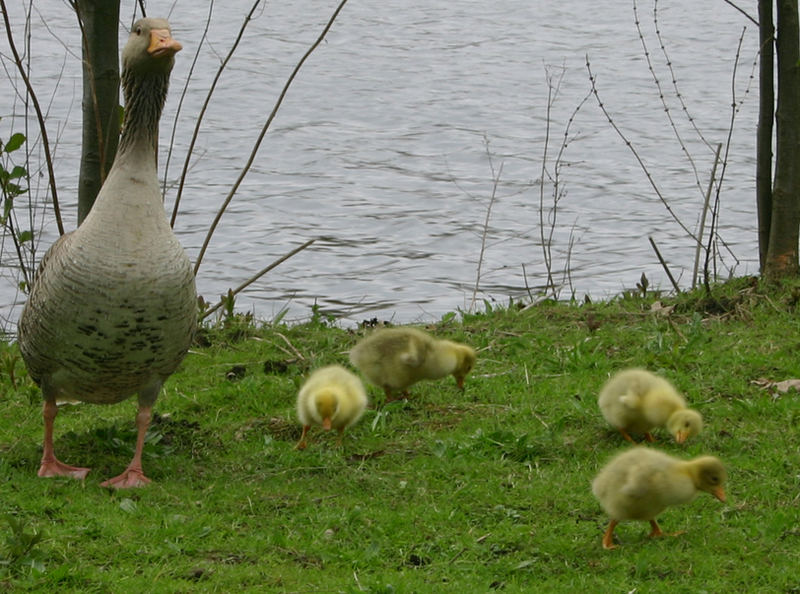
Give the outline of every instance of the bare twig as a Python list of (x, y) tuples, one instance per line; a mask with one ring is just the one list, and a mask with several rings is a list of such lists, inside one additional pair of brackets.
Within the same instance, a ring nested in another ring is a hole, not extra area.
[[(551, 133), (551, 111), (559, 92), (566, 69), (562, 66), (561, 73), (556, 82), (553, 76), (548, 73), (547, 79), (548, 89), (548, 95), (546, 111), (546, 125), (544, 145), (539, 183), (539, 219), (540, 235), (547, 276), (544, 290), (545, 294), (550, 290), (554, 299), (558, 298), (559, 291), (554, 280), (552, 254), (553, 239), (557, 221), (559, 203), (566, 193), (561, 180), (560, 172), (564, 164), (564, 156), (567, 148), (571, 141), (571, 129), (577, 115), (592, 93), (587, 93), (571, 113), (564, 130), (562, 141), (553, 163), (552, 174), (548, 169), (548, 159)], [(552, 204), (545, 222), (544, 193), (545, 181), (549, 181), (552, 186)], [(573, 242), (573, 235), (571, 230), (567, 258), (563, 274), (562, 286), (564, 280), (569, 279), (570, 286), (572, 286), (569, 264)], [(544, 234), (547, 222), (547, 235)], [(573, 232), (575, 226), (573, 222)]]
[(575, 233), (576, 222), (574, 222), (570, 230), (564, 266), (561, 283), (562, 287), (568, 284), (570, 291), (570, 298), (574, 300), (575, 290), (572, 280), (571, 271), (571, 256), (573, 251), (575, 239), (574, 231)]
[[(716, 179), (716, 172), (722, 147), (722, 143), (718, 143), (716, 151), (710, 178), (705, 196), (704, 205), (702, 210), (700, 223), (698, 231), (698, 237), (702, 239), (704, 235), (705, 222), (709, 208), (710, 198)], [(695, 259), (692, 278), (692, 289), (696, 286), (699, 264), (702, 245), (700, 241), (696, 244)]]
[(647, 237), (659, 261), (660, 262), (676, 292), (676, 293), (680, 293), (681, 291), (679, 287), (661, 254), (656, 245), (652, 237)]
[[(662, 37), (658, 21), (658, 16), (657, 9), (659, 0), (655, 0), (653, 10), (653, 21), (658, 41), (667, 67), (669, 71), (675, 95), (687, 120), (691, 125), (698, 137), (709, 149), (713, 151), (712, 145), (705, 137), (696, 124), (694, 117), (690, 114), (682, 93), (678, 87), (678, 78), (673, 68), (673, 62), (666, 48), (666, 45)], [(698, 186), (700, 185), (698, 179)]]
[(530, 286), (529, 286), (527, 273), (524, 262), (522, 265), (523, 279), (526, 291), (531, 301), (534, 299)]
[[(706, 292), (710, 292), (709, 265), (712, 251), (711, 249), (713, 240), (716, 233), (716, 229), (722, 186), (727, 168), (728, 156), (730, 152), (734, 127), (736, 116), (741, 106), (741, 102), (737, 101), (735, 84), (737, 72), (741, 54), (741, 49), (744, 39), (745, 29), (743, 29), (738, 42), (734, 63), (734, 67), (731, 78), (731, 108), (730, 123), (725, 145), (725, 152), (722, 162), (722, 167), (715, 195), (715, 204), (712, 210), (712, 217), (704, 266), (704, 273), (705, 277), (704, 281)], [(749, 83), (745, 91), (745, 96), (749, 91)]]
[(18, 52), (15, 44), (6, 6), (4, 0), (0, 0), (0, 8), (2, 11), (8, 42), (21, 77), (23, 80), (36, 112), (42, 138), (42, 142), (44, 150), (47, 165), (54, 212), (60, 236), (64, 234), (64, 229), (59, 207), (55, 177), (49, 141), (47, 135), (45, 120), (36, 94), (24, 68), (22, 60)]
[(347, 1), (341, 0), (328, 22), (317, 39), (304, 54), (290, 75), (264, 125), (247, 162), (223, 203), (209, 229), (195, 263), (194, 271), (196, 275), (211, 238), (223, 214), (252, 165), (261, 143), (288, 91), (295, 77), (309, 56), (321, 43)]
[(503, 162), (501, 162), (497, 171), (495, 171), (491, 153), (489, 147), (489, 140), (484, 136), (485, 145), (490, 167), (492, 174), (493, 184), (490, 199), (487, 208), (481, 238), (481, 246), (477, 265), (476, 280), (471, 301), (469, 308), (470, 313), (474, 310), (480, 283), (482, 266), (484, 258), (490, 218), (492, 209), (496, 199), (497, 191), (503, 168)]
[(305, 249), (314, 243), (315, 239), (307, 241), (301, 245), (274, 261), (269, 265), (229, 292), (228, 296), (201, 314), (200, 319), (204, 319), (224, 305), (229, 299), (237, 294), (265, 274), (296, 254)]
[[(193, 134), (188, 147), (183, 169), (180, 179), (179, 185), (170, 221), (170, 226), (174, 227), (175, 222), (181, 199), (186, 176), (189, 169), (189, 164), (193, 155), (193, 151), (205, 113), (220, 77), (240, 42), (245, 30), (261, 0), (256, 0), (241, 26), (237, 37), (227, 55), (220, 65), (210, 87), (205, 100), (197, 117)], [(200, 257), (195, 266), (195, 275), (199, 266)]]
[(552, 289), (555, 294), (555, 288), (552, 273), (552, 251), (551, 253), (553, 231), (556, 223), (558, 195), (558, 178), (556, 174), (553, 184), (554, 205), (551, 211), (549, 234), (545, 238), (544, 198), (545, 179), (550, 177), (547, 171), (547, 164), (550, 141), (551, 112), (554, 100), (557, 95), (566, 70), (562, 66), (561, 73), (554, 86), (553, 77), (548, 70), (547, 77), (548, 95), (546, 104), (545, 125), (545, 136), (540, 174), (539, 195), (539, 225), (540, 237), (547, 276), (545, 287), (545, 292)]
[(743, 9), (739, 7), (730, 0), (722, 0), (728, 4), (741, 13), (758, 27), (759, 25), (759, 21), (745, 12)]
[(296, 356), (302, 361), (306, 360), (302, 354), (289, 340), (285, 335), (279, 332), (276, 332), (276, 335), (283, 339), (284, 341), (289, 347)]
[[(179, 118), (181, 111), (184, 99), (202, 48), (206, 38), (211, 21), (211, 17), (215, 1), (211, 0), (209, 4), (209, 9), (203, 33), (199, 42), (183, 88), (174, 118), (167, 156), (165, 164), (163, 181), (162, 186), (162, 199), (164, 199), (166, 192), (169, 167), (174, 146), (175, 137)], [(192, 140), (192, 144), (196, 139), (196, 135), (199, 129), (199, 125), (202, 114), (201, 113), (195, 126), (195, 135)], [(173, 211), (171, 226), (174, 226), (175, 215), (176, 211)], [(208, 96), (203, 107), (204, 111), (208, 101)], [(187, 170), (185, 168), (182, 177), (186, 175)], [(190, 146), (189, 155), (192, 151)]]
[[(633, 7), (634, 19), (649, 71), (652, 77), (668, 122), (678, 143), (692, 170), (695, 178), (695, 183), (702, 195), (702, 186), (697, 167), (694, 160), (688, 150), (673, 118), (670, 107), (666, 100), (666, 96), (654, 68), (646, 41), (640, 26), (637, 4), (634, 0)], [(654, 1), (653, 8), (653, 23), (660, 46), (670, 73), (675, 95), (679, 101), (688, 120), (701, 140), (707, 146), (711, 145), (696, 126), (694, 119), (690, 116), (682, 95), (677, 85), (677, 78), (663, 40), (658, 22), (658, 8), (657, 0)]]
[(639, 165), (657, 196), (673, 219), (684, 231), (688, 236), (696, 242), (700, 241), (677, 216), (660, 190), (646, 165), (631, 141), (625, 135), (613, 119), (600, 98), (596, 85), (596, 79), (591, 69), (589, 58), (587, 53), (586, 58), (586, 65), (591, 85), (591, 91), (597, 101), (598, 105), (613, 129), (633, 154)]

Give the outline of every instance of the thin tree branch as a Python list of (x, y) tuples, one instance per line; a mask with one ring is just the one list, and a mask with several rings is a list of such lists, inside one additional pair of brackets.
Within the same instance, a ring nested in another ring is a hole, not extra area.
[[(162, 200), (165, 198), (169, 167), (173, 150), (178, 122), (182, 107), (183, 102), (196, 65), (199, 57), (200, 52), (205, 41), (211, 21), (214, 4), (214, 0), (210, 0), (209, 5), (209, 9), (203, 33), (199, 42), (183, 88), (173, 122), (172, 130), (169, 145), (164, 171), (162, 187)], [(195, 126), (195, 135), (192, 140), (194, 144), (199, 127), (200, 117), (199, 117)], [(177, 210), (174, 210), (172, 215), (171, 226), (174, 226), (174, 222)], [(188, 170), (184, 168), (182, 179), (186, 174)], [(203, 107), (204, 111), (208, 101), (208, 97)], [(192, 151), (190, 146), (189, 155), (191, 155)], [(216, 78), (214, 82), (216, 85)]]
[[(716, 179), (716, 172), (719, 161), (722, 143), (718, 143), (714, 161), (705, 197), (704, 204), (701, 215), (701, 219), (698, 232), (698, 237), (702, 238), (704, 234), (704, 229), (710, 202), (710, 199)], [(695, 259), (692, 277), (692, 289), (696, 286), (700, 257), (702, 245), (699, 241), (696, 246)]]
[(758, 27), (760, 22), (751, 16), (741, 8), (739, 7), (730, 0), (722, 0), (741, 13), (747, 18), (751, 21)]
[(315, 242), (317, 239), (312, 239), (299, 246), (273, 262), (269, 265), (254, 275), (234, 289), (230, 291), (228, 295), (215, 305), (202, 313), (200, 316), (200, 320), (204, 319), (224, 305), (229, 298), (234, 296), (265, 274), (296, 254), (305, 249)]
[(263, 127), (246, 164), (223, 203), (209, 229), (196, 261), (194, 271), (196, 275), (211, 238), (223, 214), (252, 165), (261, 143), (293, 81), (302, 66), (310, 55), (321, 43), (337, 17), (348, 0), (342, 0), (317, 39), (306, 52), (295, 67), (284, 86), (274, 106)]
[(656, 245), (652, 237), (648, 236), (648, 239), (662, 267), (666, 273), (677, 294), (682, 292), (679, 287), (661, 254)]
[[(170, 221), (170, 226), (174, 227), (175, 222), (181, 199), (186, 176), (189, 169), (189, 164), (193, 155), (193, 151), (199, 132), (201, 124), (213, 93), (221, 75), (239, 44), (246, 28), (261, 0), (256, 0), (241, 26), (238, 35), (229, 52), (218, 69), (196, 121), (195, 128), (188, 148), (186, 157)], [(199, 266), (199, 259), (195, 267), (195, 275)]]
[(9, 46), (13, 54), (18, 69), (33, 103), (42, 136), (42, 141), (47, 165), (54, 212), (58, 229), (60, 235), (64, 235), (64, 230), (57, 195), (55, 176), (49, 142), (47, 135), (44, 117), (37, 97), (29, 78), (22, 65), (22, 61), (15, 45), (7, 10), (4, 0), (0, 0), (0, 9), (2, 9), (3, 17)]
[(607, 120), (614, 130), (633, 154), (640, 166), (654, 191), (671, 216), (690, 238), (696, 242), (701, 241), (686, 226), (677, 216), (656, 184), (649, 170), (631, 142), (616, 124), (600, 98), (596, 86), (596, 79), (591, 69), (589, 58), (587, 54), (586, 59), (586, 64), (592, 91), (597, 101), (600, 108)]
[[(725, 147), (725, 152), (722, 161), (722, 167), (715, 195), (715, 204), (712, 210), (712, 218), (709, 230), (708, 246), (704, 265), (705, 285), (706, 290), (710, 292), (709, 277), (709, 262), (712, 252), (711, 247), (716, 232), (722, 186), (723, 181), (727, 167), (728, 157), (730, 151), (735, 121), (741, 103), (737, 102), (735, 82), (738, 68), (745, 31), (743, 27), (738, 43), (731, 80), (731, 109), (730, 122)], [(749, 91), (749, 87), (745, 94)]]
[(495, 171), (488, 139), (484, 136), (486, 150), (493, 179), (492, 191), (486, 213), (481, 240), (481, 246), (477, 265), (476, 280), (471, 301), (469, 308), (470, 312), (474, 311), (474, 308), (480, 283), (482, 266), (486, 247), (486, 242), (491, 214), (492, 208), (496, 200), (497, 191), (503, 168), (503, 162), (501, 162), (497, 171)]

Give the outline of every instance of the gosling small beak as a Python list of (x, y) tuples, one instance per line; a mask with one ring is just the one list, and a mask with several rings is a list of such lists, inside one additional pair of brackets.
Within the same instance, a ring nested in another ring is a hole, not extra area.
[(171, 37), (171, 32), (167, 29), (153, 29), (151, 32), (150, 44), (147, 50), (152, 57), (158, 58), (173, 55), (182, 49), (182, 44)]
[(688, 432), (684, 431), (678, 431), (675, 437), (677, 443), (679, 444), (683, 444), (686, 440), (688, 437)]
[(327, 417), (323, 419), (322, 423), (322, 427), (326, 430), (330, 430), (331, 428), (331, 418)]
[(464, 390), (464, 377), (455, 377), (457, 386), (460, 390)]
[(726, 502), (726, 495), (722, 486), (716, 486), (718, 487), (714, 488), (711, 492), (716, 498), (722, 502)]

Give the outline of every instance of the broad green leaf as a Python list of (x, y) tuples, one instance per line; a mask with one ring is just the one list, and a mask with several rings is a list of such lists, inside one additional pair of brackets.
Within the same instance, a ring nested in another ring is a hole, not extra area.
[(9, 179), (14, 179), (24, 177), (27, 173), (26, 169), (21, 166), (15, 166), (12, 170), (9, 175)]
[(14, 133), (11, 137), (6, 144), (4, 150), (5, 152), (10, 153), (20, 148), (25, 141), (25, 136), (21, 133)]

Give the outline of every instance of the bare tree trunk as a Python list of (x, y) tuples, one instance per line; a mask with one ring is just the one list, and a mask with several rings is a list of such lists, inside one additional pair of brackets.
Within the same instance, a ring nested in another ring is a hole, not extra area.
[(77, 0), (74, 5), (81, 28), (83, 43), (83, 98), (82, 102), (83, 124), (82, 149), (78, 194), (78, 224), (82, 222), (90, 210), (116, 154), (120, 128), (119, 99), (119, 57), (118, 28), (120, 8), (120, 0)]
[(775, 177), (772, 198), (772, 215), (770, 227), (770, 236), (764, 272), (767, 277), (774, 279), (797, 275), (800, 270), (798, 259), (798, 241), (800, 237), (800, 152), (800, 61), (800, 31), (798, 19), (798, 0), (777, 0), (777, 54), (778, 82), (776, 120), (776, 154)]
[(756, 189), (759, 255), (760, 270), (764, 271), (769, 241), (772, 210), (772, 143), (775, 113), (774, 72), (774, 42), (773, 0), (759, 0), (758, 6), (759, 18), (760, 58), (759, 67), (759, 110), (756, 145)]

